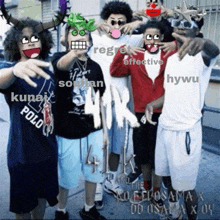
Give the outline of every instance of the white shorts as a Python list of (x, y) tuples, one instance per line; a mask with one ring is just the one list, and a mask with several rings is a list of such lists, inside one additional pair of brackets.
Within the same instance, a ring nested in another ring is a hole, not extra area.
[(196, 181), (198, 173), (202, 144), (202, 132), (201, 121), (197, 122), (193, 128), (187, 132), (185, 131), (174, 131), (163, 129), (159, 123), (157, 134), (156, 146), (155, 159), (155, 173), (160, 176), (171, 176), (172, 185), (175, 190), (182, 191), (193, 190), (196, 185)]
[[(74, 187), (79, 184), (81, 174), (83, 173), (86, 181), (97, 183), (101, 182), (103, 179), (103, 173), (102, 175), (103, 167), (103, 131), (99, 130), (89, 134), (87, 137), (79, 139), (68, 139), (58, 136), (57, 135), (58, 151), (58, 167), (59, 185), (66, 189), (70, 189)], [(94, 162), (94, 158), (99, 163), (96, 167), (94, 164), (87, 164), (87, 158), (92, 163)], [(88, 150), (91, 145), (91, 152), (88, 158)]]

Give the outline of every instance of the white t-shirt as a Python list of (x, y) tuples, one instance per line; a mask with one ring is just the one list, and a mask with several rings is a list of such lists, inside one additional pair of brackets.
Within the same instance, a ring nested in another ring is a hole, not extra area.
[[(161, 50), (158, 50), (160, 51), (156, 54), (152, 54), (147, 51), (145, 53), (144, 58), (146, 62), (145, 68), (147, 73), (148, 73), (148, 75), (152, 80), (154, 84), (154, 81), (159, 74), (160, 68), (160, 63), (159, 63), (161, 56)], [(148, 64), (148, 60), (149, 58), (149, 62)]]
[(210, 76), (213, 65), (216, 59), (212, 59), (210, 66), (208, 67), (205, 65), (202, 56), (201, 52), (194, 56), (190, 56), (187, 54), (180, 62), (177, 53), (168, 58), (164, 78), (165, 98), (164, 105), (162, 111), (159, 121), (161, 126), (166, 129), (171, 130), (189, 130), (200, 120), (202, 116), (201, 111), (203, 107), (204, 103), (205, 93), (208, 86)]
[[(126, 35), (127, 36), (122, 36), (118, 39), (112, 39), (105, 35), (100, 36), (96, 34), (92, 34), (93, 43), (93, 47), (89, 50), (89, 55), (91, 59), (98, 63), (100, 65), (103, 72), (104, 77), (106, 86), (106, 90), (109, 89), (110, 85), (112, 85), (117, 88), (121, 96), (122, 93), (125, 87), (127, 87), (127, 78), (125, 77), (113, 77), (111, 76), (109, 71), (110, 67), (110, 65), (116, 53), (116, 49), (126, 44), (135, 47), (140, 46), (143, 38), (143, 35), (134, 35), (130, 36)], [(103, 95), (103, 99), (109, 99), (109, 97), (107, 97), (107, 92)]]

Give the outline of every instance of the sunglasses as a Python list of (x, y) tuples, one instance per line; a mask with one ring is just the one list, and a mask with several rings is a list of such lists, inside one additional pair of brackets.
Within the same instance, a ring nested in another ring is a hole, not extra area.
[(121, 21), (119, 20), (118, 22), (114, 20), (111, 20), (111, 25), (115, 26), (113, 25), (118, 24), (120, 26), (126, 24), (126, 22), (125, 21)]
[(185, 20), (183, 21), (178, 20), (174, 19), (173, 19), (171, 24), (173, 28), (174, 27), (179, 27), (180, 25), (180, 24), (186, 29), (193, 29), (193, 27), (198, 28), (197, 24), (193, 21), (192, 22), (192, 23), (189, 22)]

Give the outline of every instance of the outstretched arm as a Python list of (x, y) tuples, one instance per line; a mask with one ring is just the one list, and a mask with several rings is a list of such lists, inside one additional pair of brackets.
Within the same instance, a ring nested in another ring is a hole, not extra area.
[(191, 56), (195, 56), (197, 54), (202, 51), (203, 53), (203, 57), (204, 63), (208, 66), (209, 66), (211, 59), (212, 59), (219, 55), (219, 50), (218, 46), (214, 44), (211, 40), (200, 38), (193, 38), (185, 37), (175, 33), (172, 33), (173, 37), (176, 38), (177, 41), (182, 44), (178, 52), (180, 60), (182, 60), (185, 55), (188, 54)]
[(61, 57), (57, 63), (57, 67), (58, 69), (63, 71), (67, 71), (71, 69), (73, 64), (78, 57), (79, 56), (86, 53), (86, 50), (70, 50), (67, 54), (62, 57)]
[(14, 83), (16, 79), (16, 77), (23, 79), (27, 83), (33, 87), (37, 87), (37, 84), (31, 80), (31, 77), (45, 77), (43, 78), (48, 79), (50, 78), (50, 76), (40, 68), (45, 67), (49, 67), (50, 63), (38, 60), (33, 59), (29, 59), (29, 60), (21, 62), (18, 62), (15, 66), (8, 68), (4, 68), (0, 70), (0, 89), (6, 89)]
[(6, 89), (13, 84), (16, 79), (16, 78), (13, 73), (13, 67), (8, 68), (2, 69), (0, 71), (0, 89)]

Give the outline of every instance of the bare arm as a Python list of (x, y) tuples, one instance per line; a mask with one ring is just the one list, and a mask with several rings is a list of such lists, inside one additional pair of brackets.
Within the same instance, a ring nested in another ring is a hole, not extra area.
[(178, 52), (180, 60), (182, 60), (185, 55), (188, 54), (191, 56), (195, 56), (197, 54), (202, 51), (203, 53), (203, 58), (204, 62), (208, 67), (211, 59), (214, 58), (219, 55), (219, 50), (218, 46), (214, 44), (211, 40), (200, 38), (188, 38), (175, 33), (172, 33), (173, 36), (178, 42), (182, 43), (182, 46), (180, 47)]
[(153, 108), (154, 109), (158, 109), (163, 107), (164, 101), (164, 95), (159, 98), (155, 100), (148, 104), (149, 106), (150, 104)]
[(77, 56), (74, 50), (70, 50), (67, 54), (60, 58), (58, 62), (57, 63), (57, 68), (60, 70), (65, 71), (70, 70), (74, 62), (77, 58)]
[(220, 53), (218, 46), (214, 44), (211, 40), (207, 39), (206, 39), (204, 44), (203, 51), (203, 57), (204, 63), (208, 66), (209, 66), (211, 59), (214, 58), (219, 55), (219, 51)]
[(16, 79), (16, 78), (13, 73), (13, 67), (8, 68), (2, 69), (0, 71), (0, 89), (6, 89), (12, 85)]
[(164, 95), (162, 96), (156, 100), (152, 101), (152, 102), (147, 104), (145, 111), (145, 116), (147, 121), (151, 124), (156, 125), (156, 124), (157, 123), (152, 121), (153, 109), (158, 109), (163, 107), (164, 99)]
[(27, 83), (33, 87), (37, 87), (37, 84), (31, 80), (31, 77), (43, 77), (46, 79), (50, 79), (50, 77), (47, 73), (43, 71), (41, 67), (49, 67), (50, 63), (38, 60), (30, 59), (29, 60), (21, 62), (18, 62), (15, 66), (8, 68), (4, 68), (0, 70), (0, 89), (6, 89), (15, 82), (16, 77), (20, 78), (27, 82)]

